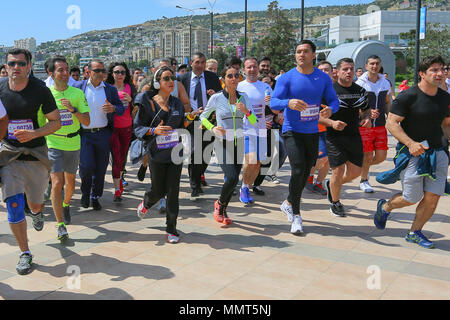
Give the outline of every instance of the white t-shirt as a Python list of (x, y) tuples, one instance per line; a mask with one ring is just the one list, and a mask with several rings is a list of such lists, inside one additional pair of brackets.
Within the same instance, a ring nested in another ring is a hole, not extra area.
[(0, 119), (5, 117), (7, 114), (6, 110), (1, 100), (0, 101)]
[(244, 131), (246, 135), (256, 135), (262, 137), (266, 137), (267, 133), (265, 117), (265, 94), (266, 90), (269, 90), (271, 97), (273, 92), (269, 85), (263, 82), (259, 81), (251, 83), (246, 80), (240, 82), (237, 88), (238, 92), (244, 92), (249, 98), (252, 105), (253, 112), (259, 121), (256, 124), (252, 126), (246, 117), (244, 123)]
[[(53, 86), (54, 86), (54, 82), (53, 78), (49, 76), (45, 81), (44, 81), (47, 87), (49, 88)], [(73, 85), (76, 81), (71, 77), (69, 77), (68, 85), (70, 86), (74, 86)]]

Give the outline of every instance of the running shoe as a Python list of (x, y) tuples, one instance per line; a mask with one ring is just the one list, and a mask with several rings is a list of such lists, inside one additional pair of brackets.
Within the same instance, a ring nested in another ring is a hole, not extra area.
[(374, 191), (372, 187), (368, 181), (369, 180), (363, 180), (365, 181), (361, 181), (360, 185), (360, 189), (366, 193), (373, 193)]
[(265, 193), (260, 186), (254, 186), (253, 189), (253, 193), (257, 194), (255, 195), (264, 196), (265, 194)]
[(302, 217), (299, 215), (295, 215), (293, 218), (292, 224), (291, 227), (291, 233), (295, 235), (299, 235), (303, 234)]
[(333, 203), (330, 208), (330, 212), (335, 216), (340, 217), (345, 217), (346, 215), (344, 207), (340, 202), (339, 200), (337, 203)]
[(386, 203), (386, 199), (380, 199), (377, 204), (377, 208), (376, 212), (374, 216), (374, 223), (377, 229), (384, 230), (386, 225), (387, 220), (390, 214), (383, 209), (384, 204)]
[(32, 266), (32, 259), (34, 257), (30, 254), (28, 253), (24, 253), (20, 255), (19, 261), (16, 267), (16, 271), (17, 271), (19, 275), (24, 275), (28, 274), (31, 270)]
[(44, 217), (42, 212), (40, 212), (36, 214), (30, 213), (29, 215), (32, 219), (32, 224), (35, 230), (38, 231), (42, 231), (44, 226)]
[(229, 218), (227, 214), (227, 208), (226, 206), (222, 206), (223, 220), (223, 224), (226, 225), (230, 225), (234, 222), (231, 221), (233, 220)]
[(289, 222), (293, 222), (294, 217), (293, 212), (292, 206), (287, 203), (287, 200), (285, 200), (281, 206), (281, 208), (280, 206), (281, 211), (285, 213), (287, 217)]
[(307, 182), (305, 186), (308, 191), (313, 192), (314, 192), (314, 176), (309, 176)]
[(313, 188), (313, 192), (319, 194), (323, 196), (327, 196), (328, 193), (326, 189), (325, 191), (325, 188), (324, 188), (322, 183), (317, 183), (315, 184), (314, 184)]
[(160, 214), (166, 214), (167, 210), (166, 205), (166, 199), (164, 198), (162, 198), (159, 203), (157, 207), (157, 210), (158, 208)]
[(64, 242), (62, 241), (66, 241), (69, 237), (65, 224), (62, 224), (58, 226), (58, 240)]
[(64, 222), (66, 225), (70, 225), (71, 221), (70, 206), (66, 206), (68, 207), (63, 207), (63, 218)]
[(140, 202), (142, 203), (138, 206), (137, 210), (137, 214), (140, 219), (144, 219), (145, 217), (149, 212), (149, 210), (145, 208), (144, 203), (145, 202)]
[(171, 244), (176, 244), (180, 242), (180, 238), (178, 236), (171, 234), (166, 234), (167, 242)]
[(420, 246), (424, 247), (425, 248), (430, 249), (434, 248), (434, 246), (433, 242), (432, 242), (424, 236), (421, 230), (417, 230), (412, 234), (408, 233), (405, 238), (405, 239), (407, 242), (416, 243)]
[(245, 204), (250, 204), (254, 203), (254, 199), (251, 197), (249, 188), (245, 187), (240, 189), (240, 201)]
[(223, 211), (223, 207), (219, 202), (219, 200), (216, 200), (214, 206), (214, 216), (215, 220), (219, 223), (223, 223), (224, 221)]
[(92, 206), (94, 211), (98, 211), (102, 210), (102, 207), (98, 199), (91, 199)]
[(81, 200), (80, 202), (82, 207), (86, 209), (89, 208), (90, 204), (90, 196), (88, 195), (82, 195)]
[(114, 195), (114, 199), (113, 202), (122, 202), (122, 191), (120, 190), (116, 190)]
[(280, 184), (280, 180), (279, 179), (276, 175), (272, 175), (271, 178), (272, 183), (276, 184)]

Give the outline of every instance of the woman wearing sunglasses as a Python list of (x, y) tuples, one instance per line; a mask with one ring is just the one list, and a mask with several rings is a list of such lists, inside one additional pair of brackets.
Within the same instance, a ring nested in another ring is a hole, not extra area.
[[(181, 173), (183, 164), (173, 162), (182, 158), (182, 152), (180, 137), (177, 130), (189, 126), (189, 121), (193, 121), (196, 115), (192, 113), (187, 115), (188, 121), (185, 121), (185, 108), (179, 99), (172, 96), (176, 83), (176, 78), (172, 69), (168, 67), (163, 67), (155, 73), (150, 90), (144, 93), (140, 100), (139, 110), (134, 121), (134, 131), (137, 137), (146, 142), (150, 160), (151, 188), (144, 196), (144, 200), (139, 206), (137, 210), (139, 218), (143, 218), (148, 214), (150, 208), (167, 195), (166, 225), (166, 235), (168, 243), (178, 243), (180, 239), (176, 228), (179, 209), (179, 193)], [(177, 159), (172, 158), (173, 152)], [(178, 147), (181, 151), (177, 154)]]
[[(217, 222), (227, 225), (232, 224), (232, 220), (228, 217), (226, 210), (235, 189), (239, 181), (239, 177), (242, 167), (244, 152), (244, 136), (243, 127), (245, 117), (252, 126), (258, 121), (251, 107), (250, 101), (246, 94), (236, 91), (240, 78), (240, 73), (230, 65), (221, 73), (224, 80), (224, 90), (212, 96), (200, 118), (204, 127), (212, 131), (218, 138), (215, 143), (215, 150), (218, 161), (225, 175), (225, 182), (222, 188), (220, 198), (215, 202), (214, 209), (214, 217)], [(208, 118), (214, 111), (216, 112), (217, 126), (209, 122)]]
[(115, 116), (114, 123), (114, 130), (110, 141), (113, 166), (112, 172), (115, 191), (114, 198), (114, 202), (122, 202), (123, 186), (122, 175), (125, 168), (127, 154), (132, 138), (132, 116), (133, 106), (132, 102), (136, 94), (136, 90), (133, 84), (128, 67), (125, 63), (119, 63), (115, 62), (110, 65), (108, 71), (108, 77), (106, 82), (116, 87), (118, 91), (119, 97), (125, 109), (124, 115), (119, 116)]

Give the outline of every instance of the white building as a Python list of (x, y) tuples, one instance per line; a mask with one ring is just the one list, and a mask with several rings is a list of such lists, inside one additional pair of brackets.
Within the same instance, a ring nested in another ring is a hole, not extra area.
[[(413, 29), (416, 29), (416, 11), (410, 10), (404, 11), (378, 11), (360, 16), (338, 16), (330, 19), (329, 36), (329, 45), (337, 45), (348, 42), (353, 42), (367, 40), (378, 40), (384, 42), (389, 45), (392, 44), (400, 44), (402, 41), (399, 36), (400, 33), (408, 32)], [(427, 23), (439, 23), (444, 24), (450, 27), (450, 11), (427, 11)]]
[(17, 48), (29, 50), (30, 52), (35, 53), (36, 51), (36, 39), (32, 37), (31, 38), (15, 40), (14, 43), (14, 47)]
[(191, 49), (190, 32), (189, 28), (181, 30), (174, 30), (164, 31), (160, 36), (161, 57), (175, 57), (179, 62), (190, 56), (190, 49), (193, 55), (196, 52), (201, 52), (207, 55), (210, 42), (210, 31), (203, 29), (192, 29), (192, 47)]

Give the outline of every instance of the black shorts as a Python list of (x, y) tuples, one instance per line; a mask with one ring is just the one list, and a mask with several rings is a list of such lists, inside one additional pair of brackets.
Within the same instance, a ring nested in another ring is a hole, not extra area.
[(328, 154), (329, 162), (331, 168), (335, 168), (344, 164), (348, 161), (357, 166), (362, 168), (364, 154), (363, 149), (363, 145), (362, 140), (360, 135), (344, 136), (336, 136), (327, 134), (326, 139), (326, 143)]

